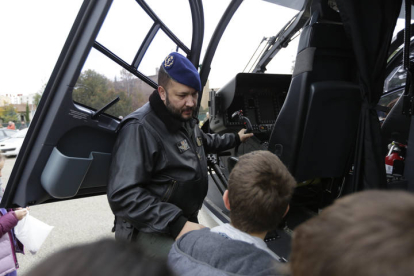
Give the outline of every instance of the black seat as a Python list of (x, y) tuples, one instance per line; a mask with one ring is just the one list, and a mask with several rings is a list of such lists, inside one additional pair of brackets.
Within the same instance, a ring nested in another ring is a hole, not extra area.
[(361, 103), (361, 94), (356, 78), (356, 65), (351, 45), (340, 20), (339, 14), (329, 8), (325, 2), (315, 4), (312, 8), (312, 16), (310, 24), (303, 29), (300, 39), (295, 67), (287, 97), (280, 113), (274, 125), (269, 142), (269, 150), (277, 154), (296, 179), (299, 182), (318, 177), (329, 178), (343, 177), (349, 167), (352, 150), (355, 142)]

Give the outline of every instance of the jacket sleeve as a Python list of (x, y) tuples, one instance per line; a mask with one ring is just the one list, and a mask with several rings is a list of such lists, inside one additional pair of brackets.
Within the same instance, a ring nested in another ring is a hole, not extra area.
[(182, 214), (182, 210), (176, 206), (172, 204), (160, 201), (159, 197), (153, 194), (145, 188), (150, 182), (152, 173), (158, 162), (164, 162), (162, 146), (151, 132), (135, 119), (131, 123), (127, 123), (120, 131), (112, 152), (112, 161), (109, 174), (108, 191), (107, 195), (110, 206), (115, 215), (130, 222), (135, 228), (155, 232), (170, 234), (174, 237), (178, 235), (187, 220)]
[(201, 130), (200, 130), (203, 142), (204, 147), (207, 153), (215, 153), (227, 150), (232, 148), (240, 144), (240, 138), (238, 134), (231, 133), (223, 134), (225, 135), (211, 134), (205, 133)]
[(8, 232), (17, 225), (18, 221), (14, 213), (14, 211), (11, 211), (0, 217), (0, 237), (1, 237)]

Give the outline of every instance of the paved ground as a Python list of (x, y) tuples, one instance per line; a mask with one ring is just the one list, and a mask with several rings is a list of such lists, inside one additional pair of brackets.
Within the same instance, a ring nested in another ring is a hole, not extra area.
[[(42, 221), (55, 227), (37, 254), (33, 255), (28, 252), (24, 255), (18, 254), (18, 259), (20, 266), (17, 274), (23, 275), (39, 262), (46, 259), (49, 256), (60, 249), (82, 243), (86, 243), (98, 240), (104, 238), (114, 238), (114, 234), (110, 232), (113, 225), (113, 215), (109, 207), (106, 196), (97, 196), (94, 197), (72, 200), (35, 206), (30, 207), (30, 214)], [(2, 178), (4, 185), (6, 185), (16, 158), (7, 158), (2, 172), (3, 176)], [(205, 211), (201, 210), (199, 217), (200, 223), (210, 227), (217, 225)]]

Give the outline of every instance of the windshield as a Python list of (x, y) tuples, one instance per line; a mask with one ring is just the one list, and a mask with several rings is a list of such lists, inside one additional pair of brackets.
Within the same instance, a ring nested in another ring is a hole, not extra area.
[[(260, 43), (265, 39), (274, 36), (299, 12), (296, 10), (277, 5), (267, 1), (247, 0), (242, 3), (229, 24), (222, 38), (217, 50), (211, 66), (211, 72), (209, 77), (210, 87), (215, 89), (223, 86), (237, 74), (241, 72), (251, 72), (250, 64), (255, 60), (262, 49), (263, 43)], [(284, 55), (285, 58), (279, 60), (278, 64), (272, 64), (271, 69), (265, 73), (291, 73), (292, 64), (296, 54), (297, 46), (293, 45), (289, 45)], [(253, 61), (249, 62), (252, 57)], [(259, 47), (258, 51), (255, 50)]]
[(28, 129), (24, 129), (20, 131), (19, 131), (12, 135), (11, 136), (11, 137), (16, 138), (24, 138), (26, 134)]

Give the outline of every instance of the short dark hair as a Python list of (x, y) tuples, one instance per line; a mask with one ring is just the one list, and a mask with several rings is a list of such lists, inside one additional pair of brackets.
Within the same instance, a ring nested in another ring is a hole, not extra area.
[(407, 192), (397, 191), (375, 191), (371, 190), (350, 195), (336, 201), (332, 206), (328, 207), (317, 216), (302, 224), (294, 230), (291, 256), (289, 265), (292, 275), (298, 276), (307, 275), (317, 276), (328, 275), (343, 276), (347, 275), (382, 276), (395, 276), (412, 274), (414, 269), (414, 195)]
[(99, 241), (88, 244), (79, 245), (66, 249), (62, 250), (41, 262), (40, 264), (30, 271), (27, 275), (32, 276), (55, 275), (63, 276), (82, 275), (95, 276), (130, 275), (145, 275), (154, 276), (173, 275), (167, 264), (166, 260), (162, 259), (149, 258), (145, 254), (137, 245), (125, 242), (117, 241), (110, 239), (104, 239)]
[(268, 151), (254, 151), (240, 157), (239, 161), (233, 169), (229, 177), (228, 190), (231, 210), (230, 212), (231, 222), (234, 227), (242, 231), (249, 233), (257, 233), (276, 229), (280, 223), (286, 211), (294, 189), (296, 182), (287, 169), (277, 156)]
[(165, 71), (165, 70), (161, 65), (161, 67), (158, 72), (158, 85), (164, 87), (164, 89), (167, 89), (172, 79), (169, 74)]

